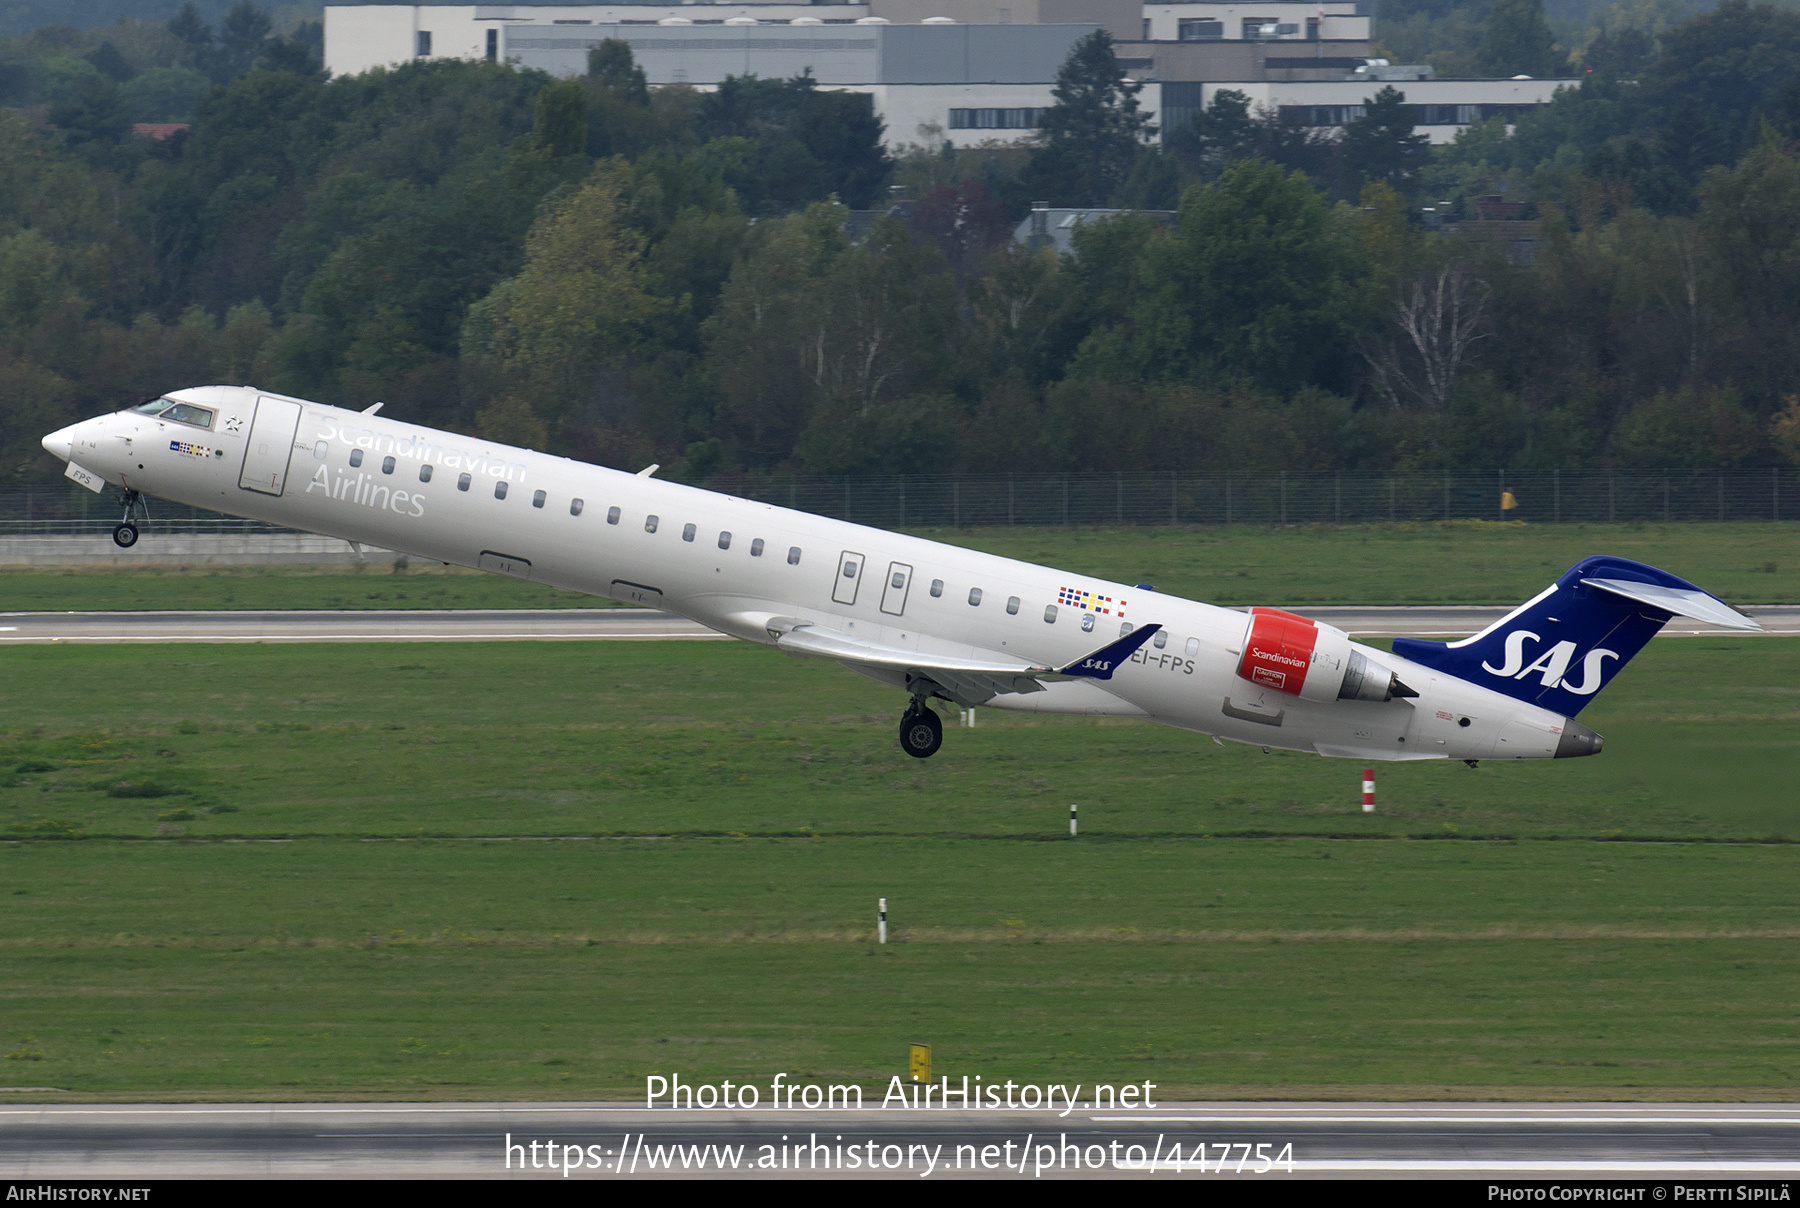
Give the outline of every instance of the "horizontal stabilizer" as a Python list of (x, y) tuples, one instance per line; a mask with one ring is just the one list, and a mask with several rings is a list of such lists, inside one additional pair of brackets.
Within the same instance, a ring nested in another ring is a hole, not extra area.
[(1085, 657), (1059, 670), (1057, 674), (1099, 680), (1110, 680), (1115, 670), (1161, 629), (1160, 624), (1148, 624), (1104, 646)]
[(1656, 584), (1613, 579), (1583, 578), (1581, 583), (1670, 613), (1706, 623), (1735, 629), (1761, 631), (1761, 626), (1757, 622), (1729, 607), (1710, 594), (1700, 590), (1678, 588)]

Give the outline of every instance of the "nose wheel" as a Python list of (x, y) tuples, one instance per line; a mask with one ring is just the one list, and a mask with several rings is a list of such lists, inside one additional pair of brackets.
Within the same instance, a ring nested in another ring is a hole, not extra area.
[(122, 521), (113, 529), (112, 538), (116, 545), (122, 548), (131, 548), (137, 543), (140, 533), (134, 518), (141, 511), (143, 518), (148, 521), (147, 505), (143, 504), (140, 492), (133, 490), (126, 490), (123, 495), (125, 511)]
[(902, 718), (900, 728), (900, 744), (906, 753), (916, 758), (928, 758), (937, 752), (943, 741), (943, 727), (940, 717), (922, 702), (916, 702)]

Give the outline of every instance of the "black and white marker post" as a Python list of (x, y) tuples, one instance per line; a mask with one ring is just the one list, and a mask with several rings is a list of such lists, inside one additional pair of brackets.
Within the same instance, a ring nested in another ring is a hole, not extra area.
[(879, 898), (878, 903), (878, 935), (880, 944), (885, 944), (887, 940), (887, 910), (885, 898)]
[(1077, 819), (1077, 804), (1071, 803), (1069, 810), (1069, 832), (1072, 838), (1078, 834)]

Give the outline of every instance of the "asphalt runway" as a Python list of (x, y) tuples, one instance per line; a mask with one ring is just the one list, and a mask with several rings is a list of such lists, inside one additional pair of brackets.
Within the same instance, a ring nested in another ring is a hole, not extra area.
[[(459, 610), (63, 612), (0, 613), (0, 644), (101, 643), (661, 640), (727, 640), (723, 635), (672, 613), (629, 608), (537, 610)], [(1474, 633), (1508, 612), (1501, 608), (1428, 606), (1424, 607), (1325, 607), (1305, 610), (1305, 615), (1338, 627), (1357, 637), (1458, 637)], [(1770, 635), (1800, 635), (1800, 605), (1746, 607)], [(1663, 636), (1723, 635), (1740, 633), (1676, 617), (1664, 628)]]
[[(865, 1176), (904, 1177), (1218, 1177), (1357, 1177), (1780, 1180), (1800, 1174), (1800, 1108), (1757, 1105), (1635, 1105), (1166, 1103), (1139, 1111), (877, 1110), (647, 1110), (615, 1104), (0, 1106), (0, 1176), (10, 1179), (254, 1177), (506, 1177)], [(756, 1169), (765, 1154), (775, 1169)]]

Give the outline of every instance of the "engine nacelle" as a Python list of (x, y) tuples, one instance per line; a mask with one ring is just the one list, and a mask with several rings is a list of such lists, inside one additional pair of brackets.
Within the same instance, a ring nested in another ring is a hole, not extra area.
[(1349, 637), (1343, 631), (1282, 610), (1255, 607), (1251, 612), (1236, 674), (1252, 683), (1287, 695), (1320, 702), (1349, 699), (1381, 702), (1397, 696), (1416, 696), (1388, 670), (1352, 648)]

